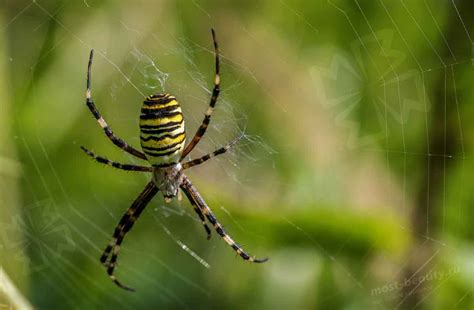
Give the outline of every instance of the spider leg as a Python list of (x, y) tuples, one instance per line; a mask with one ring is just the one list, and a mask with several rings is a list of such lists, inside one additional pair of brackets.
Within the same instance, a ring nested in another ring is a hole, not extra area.
[[(117, 260), (121, 244), (127, 232), (132, 228), (134, 223), (148, 204), (158, 191), (158, 190), (153, 181), (150, 181), (142, 192), (133, 203), (132, 205), (122, 217), (119, 223), (116, 227), (111, 241), (101, 256), (100, 260), (107, 268), (107, 272), (112, 281), (118, 286), (126, 290), (134, 291), (134, 289), (121, 283), (114, 274), (114, 270), (117, 264)], [(111, 256), (110, 261), (106, 262), (109, 256)]]
[(193, 150), (205, 133), (209, 124), (211, 116), (214, 110), (215, 105), (217, 101), (220, 90), (220, 68), (219, 53), (218, 46), (214, 29), (211, 29), (213, 39), (215, 54), (215, 75), (214, 86), (211, 97), (210, 101), (209, 106), (206, 112), (202, 123), (196, 132), (193, 138), (190, 142), (185, 148), (181, 156), (181, 159), (185, 157), (189, 153)]
[(223, 154), (226, 152), (236, 144), (243, 136), (240, 136), (235, 139), (223, 147), (220, 148), (209, 154), (205, 155), (201, 157), (187, 162), (182, 165), (183, 169), (187, 169), (197, 165), (199, 165), (205, 162), (213, 157)]
[(193, 196), (190, 195), (188, 191), (183, 191), (192, 205), (193, 205), (195, 211), (198, 215), (201, 220), (205, 230), (207, 234), (207, 239), (209, 240), (211, 237), (211, 231), (209, 227), (205, 221), (205, 218), (201, 210), (196, 203), (193, 197)]
[(206, 217), (209, 222), (213, 225), (216, 231), (224, 240), (227, 244), (231, 246), (234, 251), (238, 254), (245, 260), (252, 262), (259, 263), (267, 262), (268, 258), (258, 259), (253, 256), (251, 256), (242, 249), (224, 230), (221, 224), (217, 220), (215, 216), (202, 197), (186, 175), (183, 174), (183, 179), (180, 187), (185, 193), (188, 198), (192, 197), (191, 204), (193, 199), (196, 204), (197, 204), (201, 211)]
[(93, 58), (93, 50), (91, 50), (88, 64), (87, 79), (86, 102), (89, 109), (99, 124), (102, 128), (109, 139), (117, 146), (123, 150), (139, 158), (146, 160), (146, 156), (141, 152), (129, 145), (123, 140), (114, 134), (96, 107), (92, 99), (91, 94), (91, 70)]
[(114, 167), (118, 169), (129, 171), (149, 172), (153, 172), (151, 167), (142, 166), (127, 164), (123, 164), (112, 161), (104, 157), (98, 156), (93, 153), (93, 152), (82, 146), (81, 145), (81, 149), (88, 155), (96, 161), (100, 163), (108, 165)]

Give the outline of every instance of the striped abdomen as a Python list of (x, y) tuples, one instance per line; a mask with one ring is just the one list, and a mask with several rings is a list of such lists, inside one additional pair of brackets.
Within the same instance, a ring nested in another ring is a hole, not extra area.
[(178, 163), (185, 144), (185, 138), (186, 138), (182, 111), (175, 97), (168, 94), (158, 94), (146, 98), (141, 109), (140, 122), (140, 129), (141, 133), (140, 138), (142, 148), (149, 162), (155, 166), (165, 166)]

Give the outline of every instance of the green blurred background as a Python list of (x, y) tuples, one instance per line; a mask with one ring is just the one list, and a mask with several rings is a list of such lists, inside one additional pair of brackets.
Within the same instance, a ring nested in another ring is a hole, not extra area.
[[(265, 1), (44, 1), (0, 0), (0, 263), (5, 275), (0, 275), (0, 307), (20, 307), (26, 303), (38, 308), (122, 308), (317, 309), (472, 309), (474, 305), (474, 155), (474, 72), (473, 68), (474, 8), (473, 1), (362, 1), (358, 0), (308, 1), (297, 0)], [(234, 150), (188, 172), (191, 178), (231, 236), (253, 255), (271, 258), (266, 264), (254, 265), (244, 262), (215, 234), (209, 242), (188, 201), (165, 203), (158, 194), (124, 241), (116, 276), (138, 290), (134, 293), (122, 291), (110, 281), (98, 260), (121, 216), (148, 181), (149, 175), (120, 171), (94, 162), (79, 150), (81, 144), (117, 162), (136, 163), (140, 162), (110, 144), (85, 106), (85, 82), (88, 54), (92, 47), (96, 52), (91, 85), (95, 102), (115, 132), (138, 148), (138, 115), (144, 95), (165, 91), (175, 94), (183, 106), (189, 137), (195, 132), (206, 110), (214, 76), (210, 28), (215, 27), (222, 55), (222, 93), (209, 131), (190, 158), (194, 158), (213, 150), (241, 134), (245, 136)], [(24, 295), (24, 302), (11, 291)]]

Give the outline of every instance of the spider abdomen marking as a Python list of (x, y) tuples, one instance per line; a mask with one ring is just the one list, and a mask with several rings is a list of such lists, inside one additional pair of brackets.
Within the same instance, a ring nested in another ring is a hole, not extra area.
[(141, 109), (140, 122), (140, 129), (141, 133), (140, 138), (142, 148), (149, 162), (154, 166), (170, 166), (178, 163), (185, 145), (186, 138), (184, 120), (181, 108), (175, 97), (168, 94), (156, 94), (146, 98)]

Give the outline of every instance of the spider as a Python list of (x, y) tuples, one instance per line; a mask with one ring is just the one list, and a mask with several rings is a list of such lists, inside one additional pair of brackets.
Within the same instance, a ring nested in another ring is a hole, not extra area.
[(179, 189), (184, 193), (199, 217), (209, 239), (211, 235), (211, 231), (205, 220), (209, 221), (216, 231), (233, 250), (245, 260), (256, 263), (263, 263), (269, 259), (259, 259), (246, 253), (226, 232), (189, 178), (184, 174), (184, 170), (203, 163), (215, 156), (223, 154), (237, 143), (240, 137), (211, 153), (196, 159), (181, 163), (184, 159), (194, 148), (204, 135), (209, 124), (220, 90), (220, 72), (219, 51), (214, 29), (211, 29), (215, 56), (215, 73), (214, 86), (208, 108), (201, 125), (197, 130), (192, 140), (185, 146), (186, 135), (182, 111), (175, 97), (166, 93), (153, 95), (146, 97), (141, 108), (140, 121), (140, 139), (143, 153), (136, 149), (114, 134), (96, 107), (91, 96), (91, 70), (93, 58), (93, 50), (90, 51), (87, 74), (86, 104), (108, 138), (119, 148), (140, 159), (148, 161), (151, 166), (142, 166), (117, 163), (96, 154), (82, 146), (82, 150), (96, 161), (122, 170), (152, 173), (152, 178), (121, 219), (114, 231), (112, 239), (105, 249), (100, 259), (101, 263), (106, 267), (107, 273), (112, 281), (121, 288), (130, 291), (134, 289), (121, 283), (114, 274), (120, 248), (125, 236), (148, 204), (160, 190), (167, 201), (177, 196)]

